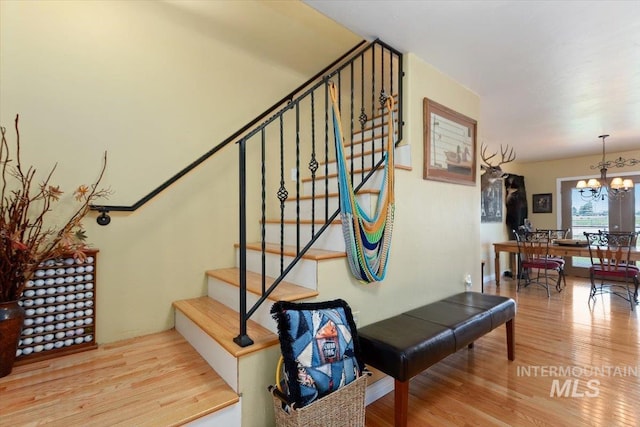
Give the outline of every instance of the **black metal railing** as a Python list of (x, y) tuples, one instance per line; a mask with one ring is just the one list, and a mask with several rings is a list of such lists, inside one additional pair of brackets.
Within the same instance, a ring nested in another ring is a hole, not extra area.
[[(396, 96), (395, 129), (397, 143), (402, 139), (402, 54), (381, 41), (377, 40), (370, 43), (360, 43), (227, 139), (197, 159), (164, 183), (131, 206), (96, 205), (91, 208), (99, 211), (98, 224), (105, 225), (110, 222), (109, 211), (134, 211), (231, 142), (236, 142), (239, 149), (239, 247), (238, 262), (240, 287), (239, 334), (233, 341), (244, 347), (253, 343), (247, 333), (247, 321), (287, 275), (292, 274), (299, 262), (339, 214), (335, 164), (334, 133), (328, 87), (330, 80), (337, 86), (349, 172), (356, 192), (373, 180), (385, 157), (385, 137), (389, 124), (384, 109), (387, 96)], [(260, 263), (256, 270), (262, 275), (261, 291), (255, 302), (248, 308), (247, 289), (248, 241), (260, 241), (253, 264)], [(295, 179), (287, 181), (289, 169)], [(301, 167), (308, 169), (303, 179)]]
[[(294, 271), (300, 261), (339, 214), (335, 159), (335, 141), (328, 87), (330, 81), (337, 86), (344, 142), (350, 176), (356, 193), (369, 182), (376, 185), (371, 179), (384, 162), (386, 137), (389, 124), (384, 108), (387, 96), (396, 96), (398, 108), (395, 114), (397, 141), (401, 139), (402, 119), (402, 56), (396, 50), (377, 40), (328, 73), (265, 121), (242, 137), (239, 142), (240, 222), (239, 262), (240, 278), (240, 332), (234, 341), (241, 346), (251, 345), (252, 341), (247, 334), (247, 322), (283, 280)], [(260, 296), (248, 307), (246, 287), (246, 273), (248, 266), (248, 236), (255, 236), (260, 239), (260, 269), (262, 279)], [(246, 204), (259, 194), (260, 200), (260, 212), (255, 214)], [(260, 156), (252, 156), (258, 160), (248, 160), (247, 151), (256, 145), (260, 145)], [(301, 170), (302, 164), (306, 168), (305, 179)], [(294, 179), (288, 180), (290, 168)], [(253, 230), (250, 224), (259, 224)]]

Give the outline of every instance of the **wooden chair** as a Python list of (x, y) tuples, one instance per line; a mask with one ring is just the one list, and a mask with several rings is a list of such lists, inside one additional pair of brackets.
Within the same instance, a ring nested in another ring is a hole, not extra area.
[[(640, 270), (637, 265), (630, 264), (630, 253), (637, 236), (635, 232), (613, 232), (601, 231), (597, 233), (583, 233), (588, 241), (591, 261), (590, 273), (591, 289), (589, 302), (594, 301), (597, 295), (606, 294), (613, 294), (629, 302), (632, 312), (638, 301), (638, 291)], [(632, 283), (634, 286), (633, 293), (631, 287)]]
[[(570, 238), (571, 228), (565, 229), (536, 229), (536, 231), (547, 232), (549, 233), (550, 244), (555, 244), (556, 239), (557, 240)], [(549, 258), (562, 263), (562, 267), (564, 271), (565, 260), (563, 256), (551, 255)], [(563, 288), (566, 287), (566, 277), (563, 273)]]
[[(517, 293), (521, 286), (525, 287), (531, 284), (536, 284), (546, 289), (548, 298), (550, 297), (549, 286), (549, 272), (554, 270), (557, 274), (556, 289), (559, 293), (564, 288), (561, 286), (563, 279), (566, 287), (566, 278), (564, 278), (564, 260), (549, 256), (549, 245), (551, 240), (549, 231), (536, 231), (522, 232), (515, 233), (518, 247), (518, 263), (517, 286)], [(534, 276), (534, 269), (536, 273)]]

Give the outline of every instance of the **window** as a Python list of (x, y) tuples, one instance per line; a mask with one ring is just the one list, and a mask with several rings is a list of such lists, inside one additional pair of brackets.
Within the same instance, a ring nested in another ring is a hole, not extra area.
[[(595, 200), (583, 200), (579, 191), (575, 188), (577, 180), (561, 181), (561, 223), (560, 228), (571, 228), (571, 236), (575, 239), (584, 239), (584, 232), (595, 232), (599, 230), (622, 231), (640, 231), (640, 175), (627, 176), (634, 180), (634, 190), (618, 200), (611, 200), (607, 198)], [(590, 260), (586, 258), (574, 257), (567, 261), (566, 272), (571, 275), (584, 276), (588, 275), (587, 269), (590, 265)]]

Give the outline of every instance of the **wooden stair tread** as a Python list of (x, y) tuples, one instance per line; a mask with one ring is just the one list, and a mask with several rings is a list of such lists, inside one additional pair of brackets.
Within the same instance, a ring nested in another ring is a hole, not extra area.
[(173, 305), (231, 354), (237, 358), (279, 343), (277, 335), (250, 319), (247, 323), (247, 333), (254, 342), (254, 344), (244, 348), (237, 345), (233, 340), (239, 333), (239, 314), (225, 305), (207, 296), (185, 300), (175, 301)]
[(13, 425), (29, 425), (35, 422), (56, 425), (97, 425), (176, 426), (185, 424), (239, 402), (239, 397), (180, 334), (172, 330), (101, 345), (97, 349), (14, 367), (10, 375), (0, 379), (0, 411), (3, 419)]
[[(295, 225), (299, 222), (302, 225), (308, 225), (312, 224), (312, 219), (298, 219), (300, 220), (292, 219), (284, 219), (281, 223), (287, 224), (291, 224)], [(266, 219), (264, 224), (280, 224), (282, 220), (278, 219)], [(325, 219), (317, 219), (313, 221), (315, 225), (321, 226), (325, 224)], [(342, 220), (336, 219), (331, 222), (332, 225), (340, 225)]]
[[(267, 299), (277, 301), (293, 301), (315, 297), (320, 294), (317, 291), (285, 281), (281, 281)], [(239, 268), (227, 268), (207, 271), (207, 275), (226, 282), (234, 286), (239, 287)], [(247, 290), (259, 296), (262, 294), (262, 284), (261, 275), (253, 272), (247, 271)], [(266, 285), (267, 289), (273, 283), (275, 279), (267, 276), (266, 279)]]
[[(324, 175), (316, 175), (315, 179), (317, 181), (319, 180), (323, 180), (326, 178), (334, 178), (338, 177), (338, 173), (330, 173), (332, 174)], [(362, 172), (367, 173), (374, 169), (374, 168), (369, 166), (367, 167), (358, 169), (354, 169), (353, 174), (354, 175), (364, 173)], [(314, 180), (314, 178), (311, 177), (301, 178), (301, 182), (309, 182)], [(377, 169), (381, 171), (384, 170), (384, 166), (380, 165)]]
[[(313, 195), (301, 195), (297, 198), (300, 200), (323, 199), (326, 197), (331, 198), (335, 197), (339, 197), (339, 192), (331, 192), (325, 195), (325, 193), (323, 192)], [(379, 189), (371, 189), (365, 188), (359, 190), (357, 194), (372, 194), (379, 195), (380, 191)], [(288, 198), (284, 203), (296, 203), (296, 198)]]
[[(303, 255), (302, 259), (316, 260), (316, 261), (329, 259), (342, 258), (346, 257), (346, 252), (335, 251), (311, 248)], [(285, 256), (295, 257), (297, 253), (295, 246), (283, 245), (283, 251)], [(269, 253), (278, 254), (281, 252), (279, 244), (266, 244), (265, 251)], [(255, 243), (247, 243), (247, 249), (261, 251), (262, 247), (260, 242)], [(237, 249), (240, 245), (236, 243), (234, 245)]]

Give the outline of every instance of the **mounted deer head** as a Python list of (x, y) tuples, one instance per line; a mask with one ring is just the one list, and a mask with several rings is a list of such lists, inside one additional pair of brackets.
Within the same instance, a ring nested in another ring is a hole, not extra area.
[(481, 176), (481, 191), (485, 190), (488, 186), (496, 180), (502, 178), (504, 174), (500, 166), (501, 165), (515, 160), (515, 151), (507, 146), (504, 150), (501, 144), (501, 161), (495, 166), (489, 162), (492, 158), (496, 156), (497, 152), (487, 157), (486, 152), (487, 147), (483, 143), (481, 149), (481, 157), (484, 164), (481, 164), (481, 168), (483, 172)]

